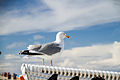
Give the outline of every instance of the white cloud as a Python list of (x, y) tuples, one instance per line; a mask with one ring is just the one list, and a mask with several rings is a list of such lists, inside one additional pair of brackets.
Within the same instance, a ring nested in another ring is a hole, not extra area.
[(28, 64), (33, 63), (35, 64), (36, 62), (38, 65), (38, 62), (41, 66), (42, 62), (42, 59), (40, 58), (36, 58), (32, 57), (34, 58), (27, 56), (30, 58), (26, 59), (21, 57), (24, 57), (19, 55), (13, 54), (7, 54), (3, 56), (5, 57), (3, 58), (1, 58), (0, 63), (0, 72), (7, 72), (5, 71), (9, 72), (14, 73), (14, 72), (20, 74), (21, 74), (20, 68), (22, 63), (30, 63)]
[[(0, 30), (0, 35), (8, 34), (17, 32), (26, 31), (61, 31), (59, 30), (64, 31), (72, 30), (78, 28), (84, 28), (88, 27), (92, 25), (100, 24), (117, 21), (120, 21), (120, 17), (119, 12), (120, 14), (119, 6), (117, 6), (114, 4), (114, 0), (98, 0), (100, 1), (92, 0), (93, 1), (85, 0), (74, 0), (76, 1), (70, 0), (61, 0), (63, 1), (56, 0), (52, 1), (48, 0), (43, 0), (44, 6), (43, 4), (42, 9), (41, 6), (34, 7), (32, 8), (27, 8), (27, 10), (23, 9), (24, 10), (14, 10), (6, 12), (5, 14), (0, 16), (0, 25), (1, 23)], [(26, 14), (20, 15), (21, 12), (30, 12), (31, 14), (32, 15)], [(46, 8), (50, 9), (48, 11), (41, 11), (41, 9), (44, 10), (44, 7), (46, 10)], [(38, 2), (39, 4), (39, 1)]]
[[(113, 42), (115, 43), (107, 44), (99, 44), (90, 46), (82, 47), (77, 47), (70, 50), (66, 50), (62, 53), (59, 54), (52, 57), (53, 61), (53, 65), (59, 66), (70, 67), (84, 68), (91, 69), (105, 70), (118, 71), (120, 70), (120, 65), (119, 61), (120, 55), (120, 42)], [(0, 68), (4, 68), (4, 65), (5, 63), (5, 70), (6, 69), (8, 70), (9, 68), (7, 67), (10, 67), (10, 72), (11, 71), (15, 71), (19, 70), (22, 63), (26, 63), (29, 64), (27, 63), (37, 64), (41, 65), (42, 63), (42, 57), (29, 57), (29, 55), (27, 59), (21, 57), (21, 58), (17, 55), (7, 54), (9, 55), (5, 55), (5, 60), (1, 61), (0, 64)], [(50, 65), (50, 59), (52, 59), (47, 57), (47, 59), (45, 59), (45, 63), (46, 65)], [(14, 65), (18, 68), (16, 69), (13, 68)], [(11, 65), (9, 64), (6, 63), (11, 63)], [(6, 66), (6, 65), (10, 65), (8, 66)], [(16, 63), (18, 64), (13, 64)]]
[(71, 66), (75, 65), (74, 62), (70, 61), (70, 59), (64, 59), (64, 62), (61, 62), (57, 64), (64, 67)]
[(15, 42), (11, 44), (10, 44), (5, 48), (9, 49), (16, 48), (16, 45), (18, 47), (22, 47), (26, 45), (26, 43), (24, 42)]
[(12, 62), (9, 60), (10, 61), (5, 61), (5, 62), (0, 64), (0, 72), (7, 72), (16, 73), (20, 74), (21, 73), (20, 68), (22, 63), (16, 61)]
[(44, 37), (40, 35), (34, 35), (33, 38), (35, 40), (43, 39)]
[(20, 56), (12, 54), (8, 54), (4, 56), (6, 60), (7, 59), (20, 59)]
[[(120, 56), (120, 42), (116, 42), (112, 44), (100, 45), (96, 45), (84, 47), (80, 47), (74, 48), (70, 50), (66, 50), (60, 55), (62, 56), (58, 56), (56, 57), (55, 55), (54, 60), (58, 63), (55, 65), (61, 66), (72, 67), (76, 67), (80, 68), (83, 67), (81, 68), (95, 69), (110, 70), (118, 70), (120, 69), (119, 65), (120, 65), (119, 61), (120, 59), (119, 60)], [(70, 66), (69, 65), (70, 63)]]
[(4, 64), (0, 64), (0, 67), (10, 66), (12, 64), (10, 63), (2, 63)]

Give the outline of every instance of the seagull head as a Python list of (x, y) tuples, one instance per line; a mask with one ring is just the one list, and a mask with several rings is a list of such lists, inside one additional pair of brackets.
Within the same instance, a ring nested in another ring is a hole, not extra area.
[(63, 32), (58, 32), (56, 36), (56, 39), (60, 39), (63, 40), (65, 38), (69, 38), (71, 37), (67, 35)]

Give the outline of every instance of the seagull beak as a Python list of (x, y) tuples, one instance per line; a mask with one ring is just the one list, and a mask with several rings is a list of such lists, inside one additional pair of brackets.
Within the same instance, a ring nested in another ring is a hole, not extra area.
[(66, 35), (64, 35), (68, 38), (70, 38), (70, 36)]

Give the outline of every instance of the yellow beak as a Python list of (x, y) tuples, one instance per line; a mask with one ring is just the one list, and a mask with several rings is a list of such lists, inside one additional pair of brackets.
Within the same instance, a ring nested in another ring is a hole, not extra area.
[(70, 38), (70, 36), (66, 35), (67, 38)]

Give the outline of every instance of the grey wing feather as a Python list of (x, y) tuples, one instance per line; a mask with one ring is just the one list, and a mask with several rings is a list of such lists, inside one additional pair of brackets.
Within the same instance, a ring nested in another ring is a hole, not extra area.
[(42, 46), (39, 51), (40, 52), (45, 53), (47, 55), (51, 55), (57, 53), (61, 51), (61, 47), (59, 47), (59, 44), (53, 43), (50, 43), (46, 44), (42, 45)]
[(37, 47), (32, 50), (38, 51), (42, 46), (43, 45), (41, 45)]

